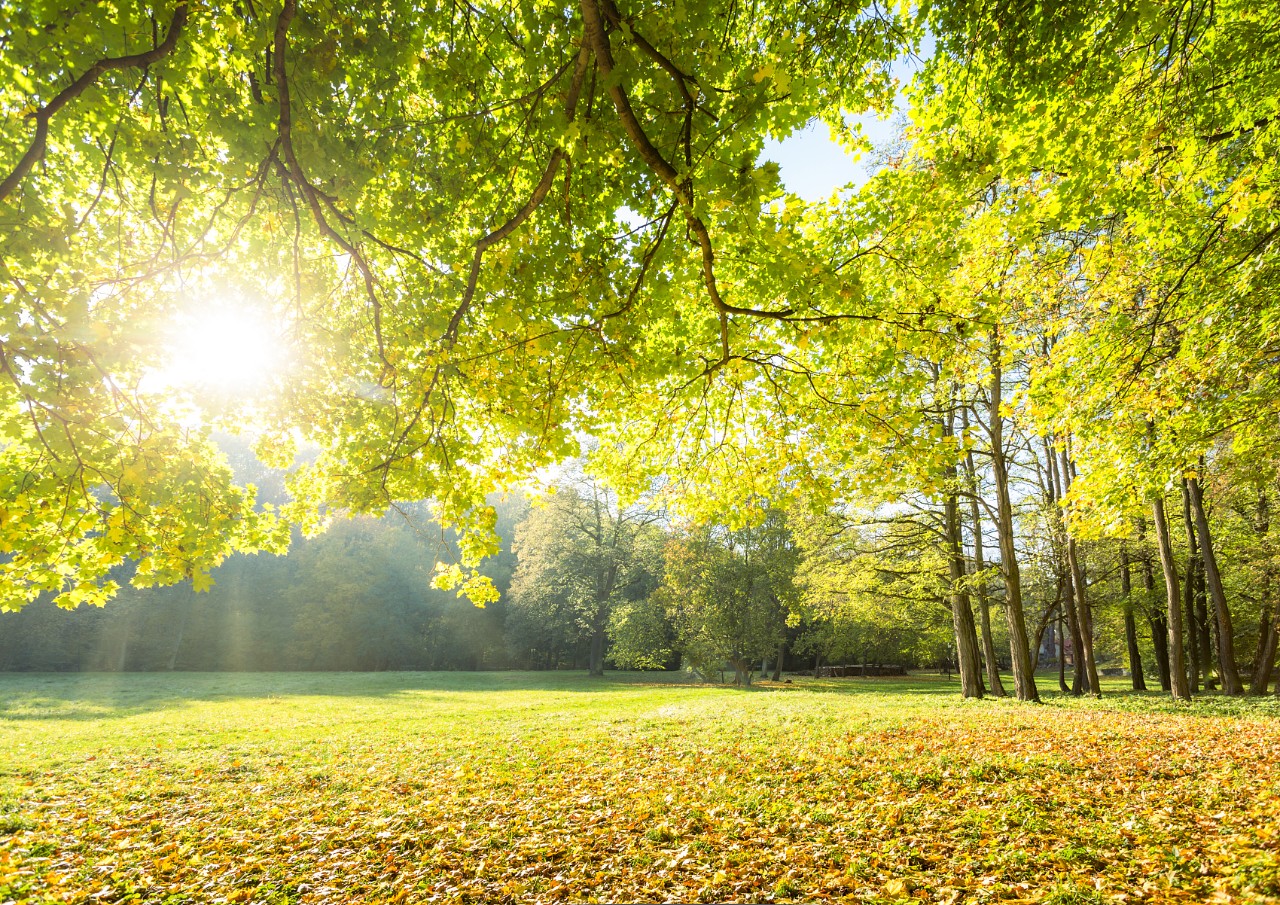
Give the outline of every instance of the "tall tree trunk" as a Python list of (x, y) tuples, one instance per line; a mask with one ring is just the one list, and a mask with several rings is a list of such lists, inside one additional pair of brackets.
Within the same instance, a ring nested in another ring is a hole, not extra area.
[(1230, 615), (1203, 503), (1203, 490), (1198, 479), (1188, 479), (1192, 510), (1198, 534), (1207, 583), (1213, 605), (1218, 637), (1219, 664), (1224, 693), (1231, 695), (1243, 694), (1243, 687), (1235, 660), (1234, 639)]
[(1132, 690), (1147, 691), (1138, 642), (1135, 615), (1133, 606), (1130, 559), (1127, 546), (1122, 543), (1120, 552), (1121, 562), (1121, 581), (1124, 606), (1126, 641), (1131, 677)]
[(962, 694), (966, 698), (981, 698), (983, 694), (977, 638), (970, 598), (965, 586), (966, 573), (962, 548), (960, 544), (958, 502), (954, 492), (948, 492), (944, 507), (945, 530), (951, 587), (950, 600)]
[(1202, 674), (1205, 681), (1205, 687), (1209, 688), (1209, 654), (1208, 639), (1198, 630), (1201, 623), (1197, 618), (1195, 603), (1196, 571), (1199, 555), (1194, 525), (1192, 520), (1190, 498), (1187, 482), (1184, 477), (1181, 482), (1182, 509), (1184, 528), (1187, 539), (1187, 563), (1183, 596), (1188, 628), (1187, 634), (1190, 676), (1190, 689), (1193, 694), (1199, 692)]
[[(977, 593), (983, 658), (985, 663), (987, 683), (990, 691), (995, 697), (1005, 697), (1006, 693), (1000, 677), (990, 623), (990, 602), (986, 586), (981, 513), (978, 497), (979, 488), (973, 454), (969, 451), (966, 457), (966, 467), (970, 488), (969, 508), (972, 525), (974, 570), (977, 577), (975, 587)], [(967, 411), (962, 411), (962, 423), (966, 433), (969, 427)]]
[(1001, 558), (1000, 567), (1005, 580), (1004, 608), (1008, 625), (1016, 696), (1019, 700), (1039, 702), (1028, 642), (1022, 595), (1020, 570), (1017, 558), (1007, 463), (1003, 448), (1002, 379), (1000, 346), (998, 332), (992, 331), (991, 373), (988, 415), (988, 425), (991, 443), (992, 466), (997, 502), (997, 528)]
[[(1064, 515), (1063, 521), (1066, 540), (1066, 558), (1074, 592), (1076, 616), (1081, 645), (1077, 652), (1078, 664), (1083, 665), (1088, 694), (1100, 696), (1101, 692), (1094, 654), (1092, 631), (1092, 621), (1089, 616), (1086, 582), (1077, 543)], [(1059, 449), (1063, 493), (1069, 491), (1072, 482), (1071, 469), (1065, 437)]]
[(1171, 695), (1176, 700), (1190, 700), (1190, 691), (1187, 679), (1183, 642), (1182, 609), (1180, 597), (1178, 576), (1171, 543), (1163, 496), (1156, 496), (1151, 503), (1160, 558), (1166, 586), (1168, 643)]
[(782, 674), (788, 646), (785, 636), (779, 645), (772, 677), (773, 682), (780, 681)]
[[(1272, 613), (1272, 603), (1268, 598), (1263, 614), (1263, 620), (1260, 626), (1260, 634), (1250, 686), (1253, 695), (1265, 695), (1275, 666), (1277, 650), (1280, 645), (1280, 613)], [(1264, 591), (1269, 595), (1270, 583), (1270, 574), (1264, 576)]]
[(1219, 662), (1220, 639), (1217, 635), (1217, 622), (1208, 615), (1208, 590), (1204, 580), (1204, 560), (1202, 556), (1196, 562), (1196, 630), (1199, 634), (1204, 672), (1204, 690), (1216, 689), (1219, 684), (1219, 673), (1213, 669), (1213, 664)]
[(171, 671), (175, 669), (184, 638), (191, 610), (194, 604), (195, 592), (193, 587), (185, 597), (185, 601), (180, 618), (177, 632), (166, 665), (167, 670)]
[(1065, 694), (1071, 691), (1065, 680), (1065, 649), (1064, 638), (1065, 618), (1063, 614), (1063, 609), (1060, 604), (1057, 624), (1058, 634), (1058, 683), (1061, 692)]
[[(1168, 628), (1166, 620), (1152, 605), (1154, 598), (1154, 581), (1153, 566), (1149, 550), (1144, 548), (1142, 557), (1143, 573), (1143, 584), (1146, 595), (1146, 608), (1156, 659), (1157, 673), (1162, 691), (1171, 691), (1168, 641)], [(1145, 540), (1145, 521), (1139, 518), (1138, 524), (1139, 540)]]
[[(1259, 639), (1255, 654), (1250, 686), (1251, 693), (1255, 695), (1265, 694), (1275, 665), (1277, 650), (1280, 645), (1280, 608), (1276, 608), (1272, 593), (1273, 583), (1273, 568), (1270, 563), (1263, 567), (1261, 595), (1263, 603), (1259, 627)], [(1260, 542), (1265, 543), (1269, 532), (1269, 501), (1265, 492), (1260, 492), (1258, 497), (1257, 514), (1255, 529)]]
[(603, 665), (605, 642), (605, 624), (598, 620), (594, 626), (590, 641), (589, 674), (594, 677), (603, 677)]
[(1062, 454), (1060, 467), (1058, 455), (1051, 440), (1046, 436), (1045, 443), (1046, 451), (1050, 459), (1050, 467), (1053, 477), (1052, 485), (1056, 488), (1053, 501), (1054, 523), (1062, 549), (1063, 561), (1058, 564), (1062, 574), (1063, 598), (1062, 603), (1071, 640), (1072, 664), (1073, 677), (1070, 692), (1076, 696), (1082, 695), (1089, 687), (1083, 654), (1085, 646), (1075, 586), (1075, 571), (1071, 567), (1067, 549), (1069, 541), (1061, 504), (1068, 480), (1066, 473), (1066, 455)]

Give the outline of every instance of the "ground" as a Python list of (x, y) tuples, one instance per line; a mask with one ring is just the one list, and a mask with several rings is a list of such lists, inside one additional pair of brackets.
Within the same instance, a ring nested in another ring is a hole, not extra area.
[(580, 674), (175, 674), (0, 677), (0, 903), (70, 902), (243, 903), (800, 901), (899, 902), (1280, 902), (1280, 707), (1275, 700), (1174, 705), (1155, 695), (1110, 694), (1099, 703), (1052, 698), (1042, 707), (1003, 701), (962, 702), (955, 685), (938, 678), (798, 680), (743, 690), (673, 681), (667, 674), (618, 674), (599, 680)]

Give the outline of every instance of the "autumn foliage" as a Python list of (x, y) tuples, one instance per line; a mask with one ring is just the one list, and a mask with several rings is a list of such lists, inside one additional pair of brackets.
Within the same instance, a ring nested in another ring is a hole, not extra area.
[(600, 682), (579, 674), (313, 676), (6, 678), (0, 793), (0, 894), (5, 902), (180, 902), (295, 903), (648, 901), (965, 902), (1270, 902), (1280, 895), (1280, 720), (1270, 703), (1200, 703), (1188, 710), (1145, 697), (1111, 697), (1105, 702), (1056, 699), (1037, 709), (1007, 702), (963, 702), (939, 679), (795, 681), (749, 692), (628, 677)]

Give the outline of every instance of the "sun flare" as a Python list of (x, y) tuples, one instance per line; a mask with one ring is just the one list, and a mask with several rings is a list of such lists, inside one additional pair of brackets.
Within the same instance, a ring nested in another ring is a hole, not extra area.
[(162, 386), (218, 396), (245, 396), (265, 391), (275, 378), (283, 374), (288, 364), (287, 346), (281, 334), (281, 326), (261, 310), (244, 303), (226, 302), (184, 312), (175, 318), (167, 337), (167, 358), (155, 377)]

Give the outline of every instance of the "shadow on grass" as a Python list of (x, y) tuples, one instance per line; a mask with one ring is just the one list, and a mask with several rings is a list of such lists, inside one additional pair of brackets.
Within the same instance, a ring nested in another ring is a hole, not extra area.
[(435, 703), (447, 702), (455, 696), (480, 695), (500, 703), (505, 695), (530, 692), (610, 695), (663, 687), (740, 694), (798, 693), (802, 694), (955, 696), (958, 686), (939, 677), (817, 679), (796, 676), (791, 682), (760, 682), (745, 690), (714, 682), (701, 682), (682, 672), (609, 672), (602, 678), (593, 678), (585, 672), (503, 672), (257, 673), (134, 673), (0, 674), (0, 722), (72, 720), (90, 721), (111, 720), (198, 703), (253, 699), (268, 700), (302, 696), (378, 699), (405, 695)]
[[(745, 690), (714, 682), (700, 682), (681, 672), (609, 672), (602, 678), (593, 678), (584, 671), (566, 672), (510, 672), (254, 673), (130, 673), (0, 674), (0, 725), (31, 721), (107, 721), (194, 704), (313, 697), (391, 699), (401, 696), (427, 705), (476, 704), (476, 696), (499, 707), (528, 705), (517, 697), (523, 693), (617, 696), (663, 688), (738, 695), (777, 694), (893, 697), (935, 705), (960, 704), (958, 680), (933, 674), (872, 678), (830, 678), (792, 677), (791, 683), (762, 681)], [(1125, 679), (1104, 682), (1102, 700), (1073, 698), (1042, 679), (1039, 684), (1044, 705), (1075, 710), (1169, 712), (1200, 716), (1280, 717), (1280, 699), (1203, 696), (1190, 705), (1173, 702), (1159, 691), (1133, 692)]]

